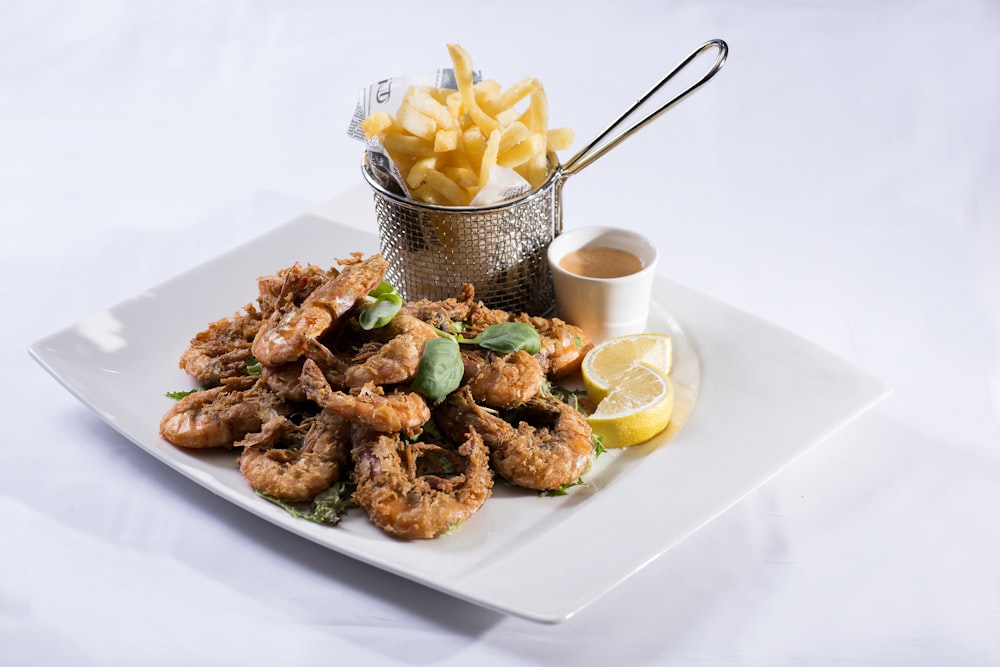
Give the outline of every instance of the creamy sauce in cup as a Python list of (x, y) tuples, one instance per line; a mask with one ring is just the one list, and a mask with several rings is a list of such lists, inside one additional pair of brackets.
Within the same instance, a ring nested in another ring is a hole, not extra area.
[(606, 226), (590, 226), (565, 230), (554, 238), (546, 251), (559, 318), (580, 327), (596, 342), (620, 335), (644, 331), (647, 323), (658, 258), (657, 250), (650, 239), (629, 229)]
[(623, 277), (638, 272), (644, 268), (644, 264), (640, 258), (631, 252), (617, 248), (598, 246), (585, 246), (568, 253), (560, 259), (558, 263), (560, 267), (569, 272), (586, 277), (604, 279)]

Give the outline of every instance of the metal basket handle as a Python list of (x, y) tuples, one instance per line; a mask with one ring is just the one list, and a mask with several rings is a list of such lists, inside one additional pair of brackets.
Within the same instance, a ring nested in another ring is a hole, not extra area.
[[(587, 166), (643, 127), (647, 125), (691, 94), (714, 76), (724, 64), (728, 54), (728, 46), (723, 40), (714, 39), (705, 43), (693, 51), (670, 72), (584, 148), (571, 158), (561, 168), (563, 178), (581, 171)], [(696, 81), (662, 105), (624, 130), (608, 139), (608, 137), (633, 116), (639, 108), (702, 53), (713, 48), (718, 48), (718, 54), (711, 68)]]

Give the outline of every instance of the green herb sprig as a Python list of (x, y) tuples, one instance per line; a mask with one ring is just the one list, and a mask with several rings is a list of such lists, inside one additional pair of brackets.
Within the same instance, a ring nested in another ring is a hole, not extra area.
[(283, 500), (258, 491), (258, 495), (284, 509), (290, 516), (320, 524), (336, 525), (349, 510), (357, 506), (352, 497), (355, 486), (350, 481), (338, 481), (325, 491), (319, 494), (306, 506), (301, 503), (294, 503)]
[(165, 392), (166, 397), (170, 398), (174, 400), (179, 400), (204, 389), (205, 388), (200, 386), (187, 390), (169, 391)]

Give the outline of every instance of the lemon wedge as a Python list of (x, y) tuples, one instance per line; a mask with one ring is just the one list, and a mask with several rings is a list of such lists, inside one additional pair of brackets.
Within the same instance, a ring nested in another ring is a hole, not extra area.
[(583, 379), (590, 399), (596, 403), (602, 401), (613, 387), (621, 384), (619, 377), (623, 372), (634, 366), (642, 364), (652, 367), (664, 375), (669, 375), (672, 367), (672, 340), (669, 335), (658, 333), (639, 333), (612, 338), (599, 344), (586, 355), (581, 368)]
[(674, 390), (670, 379), (657, 369), (643, 363), (627, 368), (614, 379), (613, 386), (598, 404), (596, 410), (588, 419), (593, 432), (602, 438), (605, 447), (614, 448), (632, 446), (646, 441), (664, 430), (670, 422), (674, 403)]
[(668, 334), (641, 333), (615, 337), (603, 342), (590, 351), (584, 359), (581, 369), (588, 396), (598, 407), (588, 420), (594, 433), (602, 437), (605, 447), (626, 447), (645, 442), (665, 429), (670, 422), (674, 401), (674, 389), (669, 377), (672, 366), (672, 339)]

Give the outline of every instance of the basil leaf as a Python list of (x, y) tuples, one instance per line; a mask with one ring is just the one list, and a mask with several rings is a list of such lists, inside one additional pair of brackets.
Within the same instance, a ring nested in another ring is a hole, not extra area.
[(431, 339), (425, 345), (417, 371), (411, 383), (411, 389), (434, 401), (441, 400), (460, 386), (464, 372), (464, 368), (458, 343), (454, 338), (448, 336)]
[(381, 281), (374, 289), (369, 292), (369, 296), (375, 299), (377, 299), (382, 296), (392, 294), (399, 295), (398, 290), (391, 284), (385, 281)]
[(464, 342), (475, 343), (487, 349), (504, 354), (516, 352), (523, 349), (530, 354), (537, 354), (541, 347), (541, 340), (538, 331), (528, 323), (522, 322), (505, 322), (489, 326), (473, 339), (468, 339)]
[(365, 331), (386, 326), (393, 318), (401, 308), (403, 304), (403, 298), (397, 293), (393, 292), (380, 295), (371, 303), (365, 304), (358, 313), (358, 322)]

